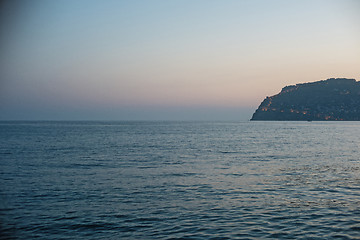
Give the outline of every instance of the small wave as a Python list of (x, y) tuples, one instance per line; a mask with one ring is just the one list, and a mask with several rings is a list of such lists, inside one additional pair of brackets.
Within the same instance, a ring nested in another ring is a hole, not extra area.
[(0, 155), (12, 155), (14, 153), (10, 152), (0, 152)]
[(184, 177), (198, 175), (198, 173), (189, 172), (185, 172), (183, 173), (176, 173), (166, 174), (166, 176), (173, 177)]
[(69, 229), (76, 230), (111, 230), (116, 229), (116, 225), (111, 223), (105, 222), (91, 222), (93, 223), (88, 223), (72, 224), (68, 226)]
[(219, 151), (219, 153), (226, 154), (237, 154), (241, 152), (236, 151)]
[(135, 218), (126, 220), (125, 222), (141, 223), (150, 222), (159, 222), (163, 220), (163, 219), (155, 217), (138, 217), (140, 218)]

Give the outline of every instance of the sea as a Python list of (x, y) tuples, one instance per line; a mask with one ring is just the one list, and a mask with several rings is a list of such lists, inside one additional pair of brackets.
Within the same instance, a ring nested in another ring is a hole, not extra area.
[(208, 239), (360, 239), (360, 122), (204, 122), (138, 121), (101, 122), (91, 121), (41, 121), (25, 122), (1, 121), (0, 126), (0, 239)]

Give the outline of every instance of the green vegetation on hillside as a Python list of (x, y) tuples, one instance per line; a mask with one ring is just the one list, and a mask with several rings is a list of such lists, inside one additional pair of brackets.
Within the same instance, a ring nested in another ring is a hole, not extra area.
[(354, 79), (336, 78), (338, 79), (332, 78), (331, 79), (309, 83), (300, 84), (284, 87), (279, 94), (265, 98), (253, 115), (252, 120), (314, 120), (323, 121), (327, 120), (338, 121), (360, 121), (360, 83)]

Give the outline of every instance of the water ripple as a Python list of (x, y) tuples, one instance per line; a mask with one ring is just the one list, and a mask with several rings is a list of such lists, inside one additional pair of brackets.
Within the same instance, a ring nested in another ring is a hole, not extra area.
[(47, 122), (26, 124), (9, 123), (0, 125), (3, 140), (0, 144), (0, 239), (337, 239), (360, 239), (360, 169), (358, 139), (360, 128), (356, 123), (347, 124), (309, 123), (275, 123), (147, 122), (135, 122), (51, 123)]

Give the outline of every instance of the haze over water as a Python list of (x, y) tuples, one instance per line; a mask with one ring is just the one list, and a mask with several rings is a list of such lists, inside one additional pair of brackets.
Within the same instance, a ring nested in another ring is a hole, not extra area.
[(360, 238), (360, 182), (359, 143), (360, 125), (356, 122), (105, 122), (0, 122), (0, 178), (1, 186), (0, 227), (1, 239), (256, 239), (353, 239)]

